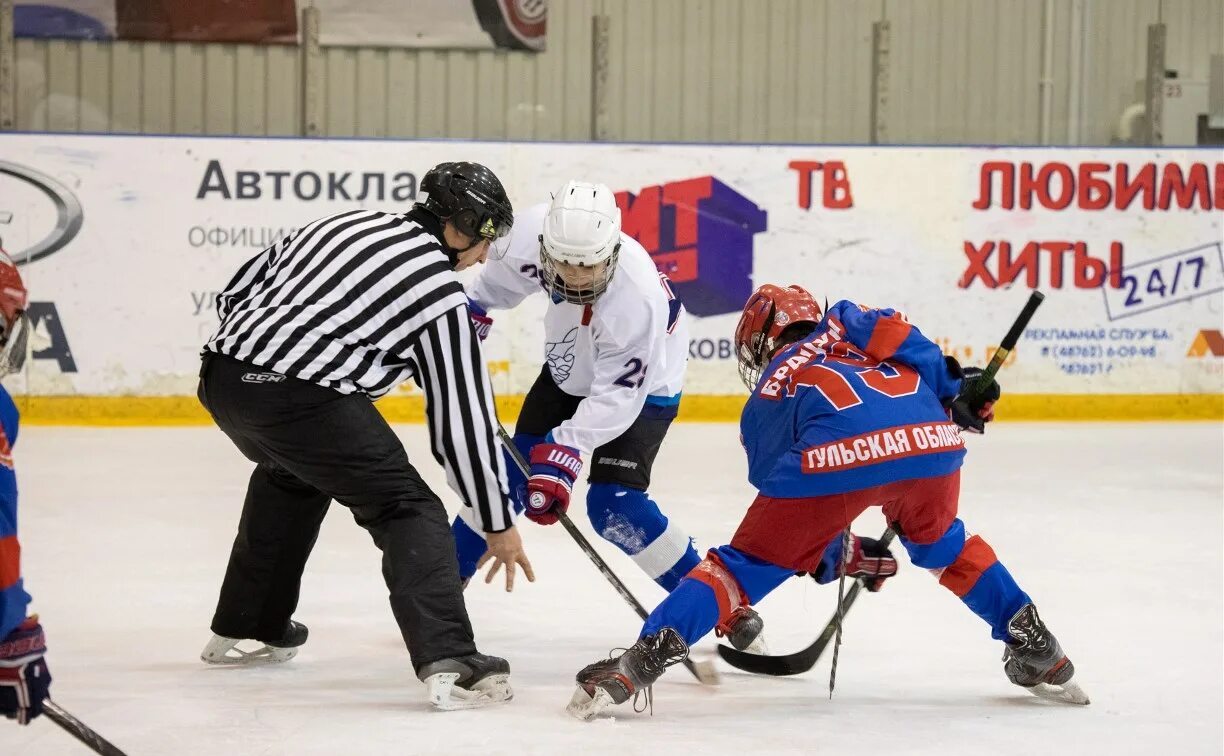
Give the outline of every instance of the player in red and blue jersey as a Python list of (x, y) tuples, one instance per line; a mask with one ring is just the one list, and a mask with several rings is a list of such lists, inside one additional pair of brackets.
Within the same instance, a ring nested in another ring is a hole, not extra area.
[[(879, 505), (915, 565), (926, 568), (991, 627), (992, 637), (1005, 643), (1004, 671), (1011, 681), (1044, 696), (1077, 703), (1089, 702), (1073, 679), (1074, 668), (1024, 592), (980, 535), (969, 536), (957, 514), (961, 466), (965, 453), (961, 430), (982, 433), (1001, 391), (993, 380), (984, 386), (980, 369), (963, 369), (894, 310), (870, 308), (840, 300), (825, 313), (802, 287), (759, 287), (746, 304), (734, 337), (742, 376), (752, 391), (741, 416), (741, 438), (748, 456), (750, 482), (759, 492), (729, 545), (712, 549), (647, 619), (636, 644), (619, 656), (582, 669), (569, 712), (586, 720), (648, 687), (671, 665), (685, 659), (690, 645), (800, 572), (831, 580), (840, 572), (866, 577), (875, 585), (895, 571), (895, 561), (864, 547), (866, 539), (838, 537), (861, 512)], [(854, 552), (843, 556), (848, 541)]]
[[(44, 659), (45, 639), (37, 615), (26, 617), (30, 598), (24, 588), (20, 567), (20, 548), (17, 538), (17, 491), (12, 452), (18, 434), (18, 411), (8, 391), (0, 385), (0, 714), (24, 724), (40, 714), (48, 694), (51, 678)], [(28, 323), (25, 315), (27, 295), (16, 265), (0, 250), (0, 377), (19, 370), (25, 358)]]

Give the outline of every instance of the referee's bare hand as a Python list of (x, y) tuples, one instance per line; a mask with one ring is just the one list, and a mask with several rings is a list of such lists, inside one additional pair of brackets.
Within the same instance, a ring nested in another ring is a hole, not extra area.
[(534, 572), (526, 554), (517, 528), (513, 526), (504, 531), (486, 534), (488, 549), (477, 565), (478, 570), (490, 560), (494, 562), (485, 577), (485, 584), (490, 584), (504, 563), (506, 570), (506, 592), (513, 591), (516, 572), (516, 566), (521, 566), (528, 580), (534, 582)]

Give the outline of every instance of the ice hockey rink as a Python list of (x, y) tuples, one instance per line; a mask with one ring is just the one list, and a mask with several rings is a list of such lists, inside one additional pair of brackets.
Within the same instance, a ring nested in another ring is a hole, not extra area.
[[(835, 697), (828, 699), (829, 658), (795, 678), (756, 678), (721, 665), (722, 685), (704, 689), (676, 666), (655, 687), (654, 716), (619, 707), (614, 718), (583, 724), (563, 712), (578, 668), (635, 639), (640, 622), (560, 528), (524, 524), (524, 536), (539, 579), (508, 594), (497, 585), (474, 584), (466, 593), (481, 649), (510, 659), (516, 698), (506, 706), (450, 714), (429, 710), (390, 615), (375, 548), (342, 507), (334, 505), (307, 569), (298, 617), (312, 632), (298, 658), (284, 665), (249, 669), (209, 668), (198, 661), (238, 517), (250, 465), (211, 427), (153, 429), (26, 427), (16, 448), (26, 580), (47, 632), (54, 699), (129, 754), (473, 754), (595, 753), (1220, 754), (1222, 749), (1224, 431), (1219, 423), (1149, 424), (997, 424), (970, 442), (960, 511), (969, 529), (984, 535), (1027, 590), (1071, 657), (1092, 705), (1077, 707), (1043, 702), (1006, 682), (989, 630), (929, 575), (902, 560), (901, 573), (879, 593), (862, 597), (847, 617)], [(734, 425), (678, 424), (656, 463), (654, 493), (667, 512), (687, 526), (703, 548), (726, 541), (750, 498)], [(835, 608), (836, 588), (797, 578), (760, 604), (774, 652), (794, 651), (813, 639)], [(50, 756), (88, 751), (45, 717), (26, 728), (0, 725), (0, 754)], [(646, 605), (662, 595), (625, 557), (600, 540), (600, 550)], [(442, 491), (442, 476), (428, 452), (423, 425), (397, 428), (427, 479)], [(855, 529), (877, 536), (885, 525), (877, 510), (860, 518)], [(571, 513), (589, 534), (580, 492)], [(693, 649), (696, 658), (713, 657), (712, 639)]]

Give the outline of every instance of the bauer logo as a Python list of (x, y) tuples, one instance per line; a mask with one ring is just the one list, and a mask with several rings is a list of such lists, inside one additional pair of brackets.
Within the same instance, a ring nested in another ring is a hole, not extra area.
[(675, 292), (689, 313), (698, 316), (711, 316), (739, 312), (752, 291), (753, 247), (754, 235), (766, 230), (767, 212), (754, 202), (711, 175), (642, 188), (636, 195), (624, 190), (616, 195), (622, 214), (622, 230), (642, 244), (651, 255), (659, 270), (668, 276)]
[(83, 213), (80, 203), (68, 188), (54, 179), (28, 167), (0, 160), (0, 247), (19, 264), (31, 262), (60, 250), (76, 236), (83, 222)]

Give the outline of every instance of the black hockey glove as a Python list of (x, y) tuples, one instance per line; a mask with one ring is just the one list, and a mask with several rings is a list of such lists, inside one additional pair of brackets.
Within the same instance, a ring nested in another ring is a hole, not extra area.
[(963, 379), (960, 393), (948, 406), (950, 417), (958, 426), (967, 431), (982, 434), (986, 423), (994, 419), (993, 407), (1001, 395), (1001, 389), (998, 383), (993, 379), (984, 385), (982, 379), (983, 369), (972, 367), (962, 369), (954, 358), (946, 357), (949, 371), (955, 374), (959, 373)]

